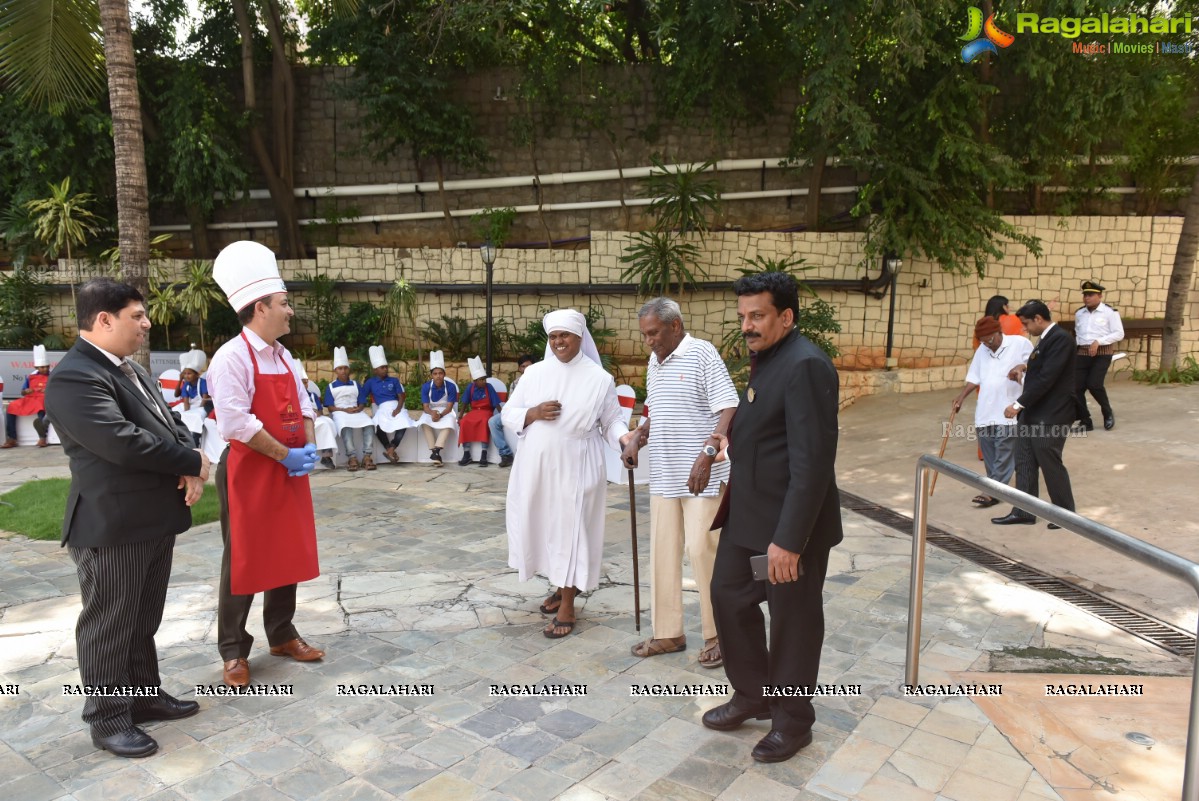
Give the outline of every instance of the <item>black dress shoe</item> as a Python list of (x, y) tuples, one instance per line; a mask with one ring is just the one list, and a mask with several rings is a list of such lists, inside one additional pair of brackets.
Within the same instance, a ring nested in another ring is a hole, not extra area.
[(158, 745), (156, 741), (135, 725), (130, 728), (122, 732), (102, 738), (93, 733), (92, 742), (97, 748), (108, 751), (118, 756), (130, 758), (146, 757), (157, 751)]
[(1073, 429), (1080, 432), (1085, 431), (1089, 432), (1094, 430), (1094, 423), (1090, 420), (1075, 422)]
[(181, 719), (196, 714), (199, 710), (199, 703), (192, 701), (182, 701), (160, 692), (159, 697), (149, 706), (134, 710), (132, 714), (132, 720), (134, 724), (156, 721), (165, 721)]
[(789, 759), (812, 742), (813, 736), (810, 730), (797, 735), (789, 735), (777, 729), (772, 729), (754, 748), (750, 755), (755, 761), (767, 763), (780, 762)]
[(725, 731), (733, 730), (739, 727), (746, 721), (751, 719), (766, 720), (771, 718), (769, 707), (765, 702), (753, 703), (744, 701), (735, 694), (733, 700), (705, 712), (702, 718), (702, 722), (705, 727), (716, 730)]
[(1113, 429), (1115, 424), (1114, 414), (1110, 412), (1104, 416), (1104, 429), (1109, 431)]
[(1062, 527), (1054, 523), (1048, 523), (1047, 528), (1051, 530), (1058, 530), (1062, 528)]
[(1035, 523), (1035, 517), (1034, 517), (1013, 512), (1003, 517), (991, 518), (991, 522), (996, 525), (1011, 525), (1018, 524), (1031, 525)]

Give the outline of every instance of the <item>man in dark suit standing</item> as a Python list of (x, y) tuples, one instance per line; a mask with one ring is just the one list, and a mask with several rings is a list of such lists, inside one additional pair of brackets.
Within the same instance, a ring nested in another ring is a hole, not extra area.
[(102, 277), (85, 283), (77, 295), (78, 340), (54, 371), (46, 390), (46, 409), (69, 459), (72, 478), (61, 537), (76, 565), (83, 603), (76, 630), (79, 669), (83, 686), (91, 688), (82, 712), (96, 746), (122, 757), (150, 756), (158, 744), (136, 724), (187, 717), (198, 711), (198, 703), (176, 699), (161, 691), (154, 637), (162, 617), (176, 535), (191, 527), (190, 506), (200, 499), (209, 468), (208, 460), (196, 449), (185, 425), (164, 403), (155, 382), (127, 358), (139, 349), (150, 327), (142, 296), (134, 287)]
[[(752, 751), (753, 759), (763, 762), (785, 761), (811, 742), (815, 715), (808, 689), (816, 685), (824, 633), (822, 593), (830, 549), (842, 540), (842, 527), (834, 468), (838, 436), (838, 375), (828, 355), (793, 328), (798, 314), (798, 287), (794, 278), (782, 272), (745, 276), (734, 283), (741, 329), (752, 358), (751, 375), (730, 429), (728, 450), (732, 463), (725, 507), (718, 513), (712, 528), (723, 526), (715, 560), (712, 583), (713, 606), (727, 675), (735, 691), (732, 700), (703, 714), (703, 725), (718, 730), (732, 730), (751, 718), (772, 720), (771, 730)], [(755, 580), (750, 559), (764, 553), (768, 562), (768, 580)], [(761, 602), (768, 602), (771, 620), (768, 650)], [(765, 687), (782, 689), (782, 693), (766, 697)]]
[[(1022, 380), (1023, 389), (1018, 399), (1005, 410), (1005, 417), (1018, 419), (1015, 460), (1016, 488), (1033, 496), (1039, 495), (1039, 471), (1044, 474), (1046, 486), (1053, 504), (1073, 512), (1075, 508), (1069, 475), (1063, 461), (1064, 444), (1076, 415), (1074, 392), (1075, 348), (1074, 337), (1052, 321), (1049, 309), (1042, 301), (1034, 300), (1024, 304), (1016, 313), (1028, 333), (1039, 338), (1026, 366), (1015, 367), (1008, 376), (1014, 380)], [(1014, 508), (1006, 516), (993, 518), (991, 522), (998, 525), (1033, 524), (1037, 518)], [(1055, 524), (1049, 523), (1050, 530), (1060, 528)]]

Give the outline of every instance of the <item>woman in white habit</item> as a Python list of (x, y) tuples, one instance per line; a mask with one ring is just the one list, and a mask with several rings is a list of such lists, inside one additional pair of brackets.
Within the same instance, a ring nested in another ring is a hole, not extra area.
[(548, 336), (545, 360), (529, 367), (502, 410), (503, 424), (520, 438), (507, 493), (506, 521), (509, 540), (509, 566), (517, 569), (522, 582), (539, 573), (560, 589), (548, 598), (540, 610), (555, 617), (542, 633), (552, 639), (566, 636), (575, 628), (575, 595), (597, 588), (600, 576), (604, 533), (606, 483), (603, 444), (619, 451), (630, 436), (612, 377), (601, 368), (599, 355), (581, 312), (570, 309), (551, 312), (542, 321)]

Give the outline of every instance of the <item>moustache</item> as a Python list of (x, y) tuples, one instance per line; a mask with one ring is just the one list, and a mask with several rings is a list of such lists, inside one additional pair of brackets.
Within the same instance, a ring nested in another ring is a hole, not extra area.
[(747, 333), (743, 335), (743, 339), (748, 340), (761, 337), (756, 333)]

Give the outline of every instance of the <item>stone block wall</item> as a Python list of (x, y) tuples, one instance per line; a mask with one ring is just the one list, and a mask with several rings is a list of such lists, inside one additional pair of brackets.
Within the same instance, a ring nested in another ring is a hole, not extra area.
[[(851, 374), (884, 367), (890, 295), (877, 298), (857, 291), (820, 289), (819, 295), (835, 307), (842, 331), (832, 337), (839, 350), (845, 397), (880, 391), (921, 391), (959, 384), (972, 351), (972, 329), (990, 295), (1005, 294), (1015, 308), (1028, 299), (1045, 299), (1058, 316), (1071, 315), (1081, 305), (1080, 282), (1092, 278), (1109, 288), (1105, 298), (1126, 318), (1158, 318), (1164, 314), (1166, 291), (1181, 224), (1180, 217), (1011, 217), (1010, 222), (1041, 238), (1043, 253), (1039, 259), (1016, 246), (982, 278), (949, 274), (926, 260), (907, 258), (898, 277), (892, 350), (902, 374), (862, 378)], [(617, 331), (610, 348), (621, 363), (623, 381), (641, 383), (645, 357), (635, 315), (643, 300), (632, 294), (605, 292), (602, 285), (621, 284), (622, 256), (630, 236), (626, 231), (595, 232), (586, 246), (573, 249), (504, 249), (494, 267), (493, 315), (521, 330), (542, 308), (601, 306), (604, 325)], [(281, 262), (286, 280), (319, 271), (346, 282), (376, 282), (378, 288), (343, 291), (343, 300), (380, 302), (387, 285), (400, 276), (420, 286), (438, 284), (452, 287), (419, 293), (419, 324), (448, 315), (475, 321), (485, 318), (485, 295), (472, 289), (453, 290), (455, 284), (482, 286), (486, 273), (475, 248), (378, 249), (335, 247), (319, 249), (316, 259)], [(701, 264), (707, 280), (731, 282), (747, 257), (802, 257), (812, 269), (804, 275), (812, 279), (855, 279), (879, 275), (879, 264), (863, 264), (864, 242), (860, 233), (756, 233), (727, 231), (711, 233), (703, 244)], [(690, 332), (718, 343), (736, 320), (734, 295), (724, 290), (692, 292), (679, 297)], [(57, 326), (72, 336), (75, 330), (68, 292), (59, 292), (54, 304)], [(1145, 341), (1125, 341), (1130, 367), (1148, 366)], [(1192, 316), (1184, 330), (1183, 353), (1199, 352), (1199, 325)], [(316, 339), (299, 324), (290, 344), (312, 347)], [(413, 347), (407, 332), (396, 332), (388, 347)], [(62, 261), (50, 282), (66, 283), (68, 265)], [(184, 261), (161, 264), (167, 275), (178, 275)], [(504, 287), (509, 284), (531, 285), (531, 291), (518, 294)], [(1192, 302), (1199, 309), (1199, 291), (1192, 290)], [(1159, 342), (1152, 344), (1154, 356), (1160, 353)]]

